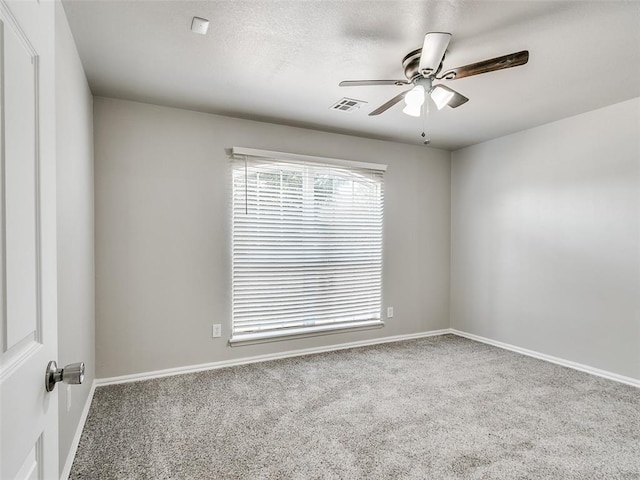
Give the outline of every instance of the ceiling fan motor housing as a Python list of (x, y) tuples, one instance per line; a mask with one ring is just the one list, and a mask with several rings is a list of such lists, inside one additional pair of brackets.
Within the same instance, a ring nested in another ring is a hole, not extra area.
[(419, 48), (409, 53), (403, 58), (402, 63), (405, 75), (410, 81), (413, 81), (415, 77), (422, 77), (422, 75), (419, 71), (419, 67), (420, 57), (422, 49)]
[(402, 64), (405, 75), (412, 82), (418, 77), (431, 78), (431, 79), (435, 78), (442, 68), (446, 52), (443, 53), (438, 66), (436, 69), (430, 71), (420, 72), (420, 61), (423, 48), (419, 48), (408, 53), (403, 59)]

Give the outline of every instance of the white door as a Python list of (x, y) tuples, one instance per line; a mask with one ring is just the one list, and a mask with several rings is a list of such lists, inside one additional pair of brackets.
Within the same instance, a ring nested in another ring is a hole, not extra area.
[(58, 445), (57, 390), (46, 394), (44, 380), (47, 363), (56, 359), (57, 350), (55, 157), (54, 2), (49, 0), (0, 0), (0, 152), (2, 165), (0, 176), (0, 315), (1, 319), (0, 342), (0, 479), (58, 479)]

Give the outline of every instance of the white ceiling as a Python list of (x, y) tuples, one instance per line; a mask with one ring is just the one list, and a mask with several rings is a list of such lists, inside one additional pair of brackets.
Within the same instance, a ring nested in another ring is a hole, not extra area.
[[(422, 119), (403, 115), (401, 103), (378, 117), (368, 117), (369, 112), (402, 91), (402, 87), (390, 86), (338, 88), (340, 80), (404, 78), (401, 61), (408, 52), (421, 46), (426, 31), (445, 31), (453, 34), (444, 65), (445, 69), (527, 49), (531, 55), (527, 65), (445, 83), (471, 99), (458, 109), (431, 110), (425, 124), (433, 146), (452, 150), (621, 101), (640, 96), (640, 1), (385, 1), (343, 0), (123, 1), (64, 0), (64, 5), (93, 94), (297, 126), (421, 145)], [(356, 112), (342, 113), (328, 108), (343, 96), (369, 102)], [(205, 36), (190, 32), (192, 16), (210, 19), (209, 33)]]

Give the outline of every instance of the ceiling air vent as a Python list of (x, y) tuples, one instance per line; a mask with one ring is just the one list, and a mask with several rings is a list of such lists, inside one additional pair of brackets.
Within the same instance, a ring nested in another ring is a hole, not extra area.
[(335, 110), (346, 112), (348, 113), (357, 110), (362, 105), (368, 103), (364, 101), (344, 97), (330, 107), (330, 109)]

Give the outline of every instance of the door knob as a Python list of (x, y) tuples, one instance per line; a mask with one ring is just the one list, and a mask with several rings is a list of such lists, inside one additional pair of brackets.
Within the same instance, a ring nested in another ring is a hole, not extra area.
[(56, 361), (49, 361), (45, 375), (45, 387), (47, 392), (53, 391), (56, 383), (61, 381), (68, 384), (82, 384), (84, 379), (85, 367), (84, 362), (73, 363), (68, 365), (61, 369), (58, 369)]

